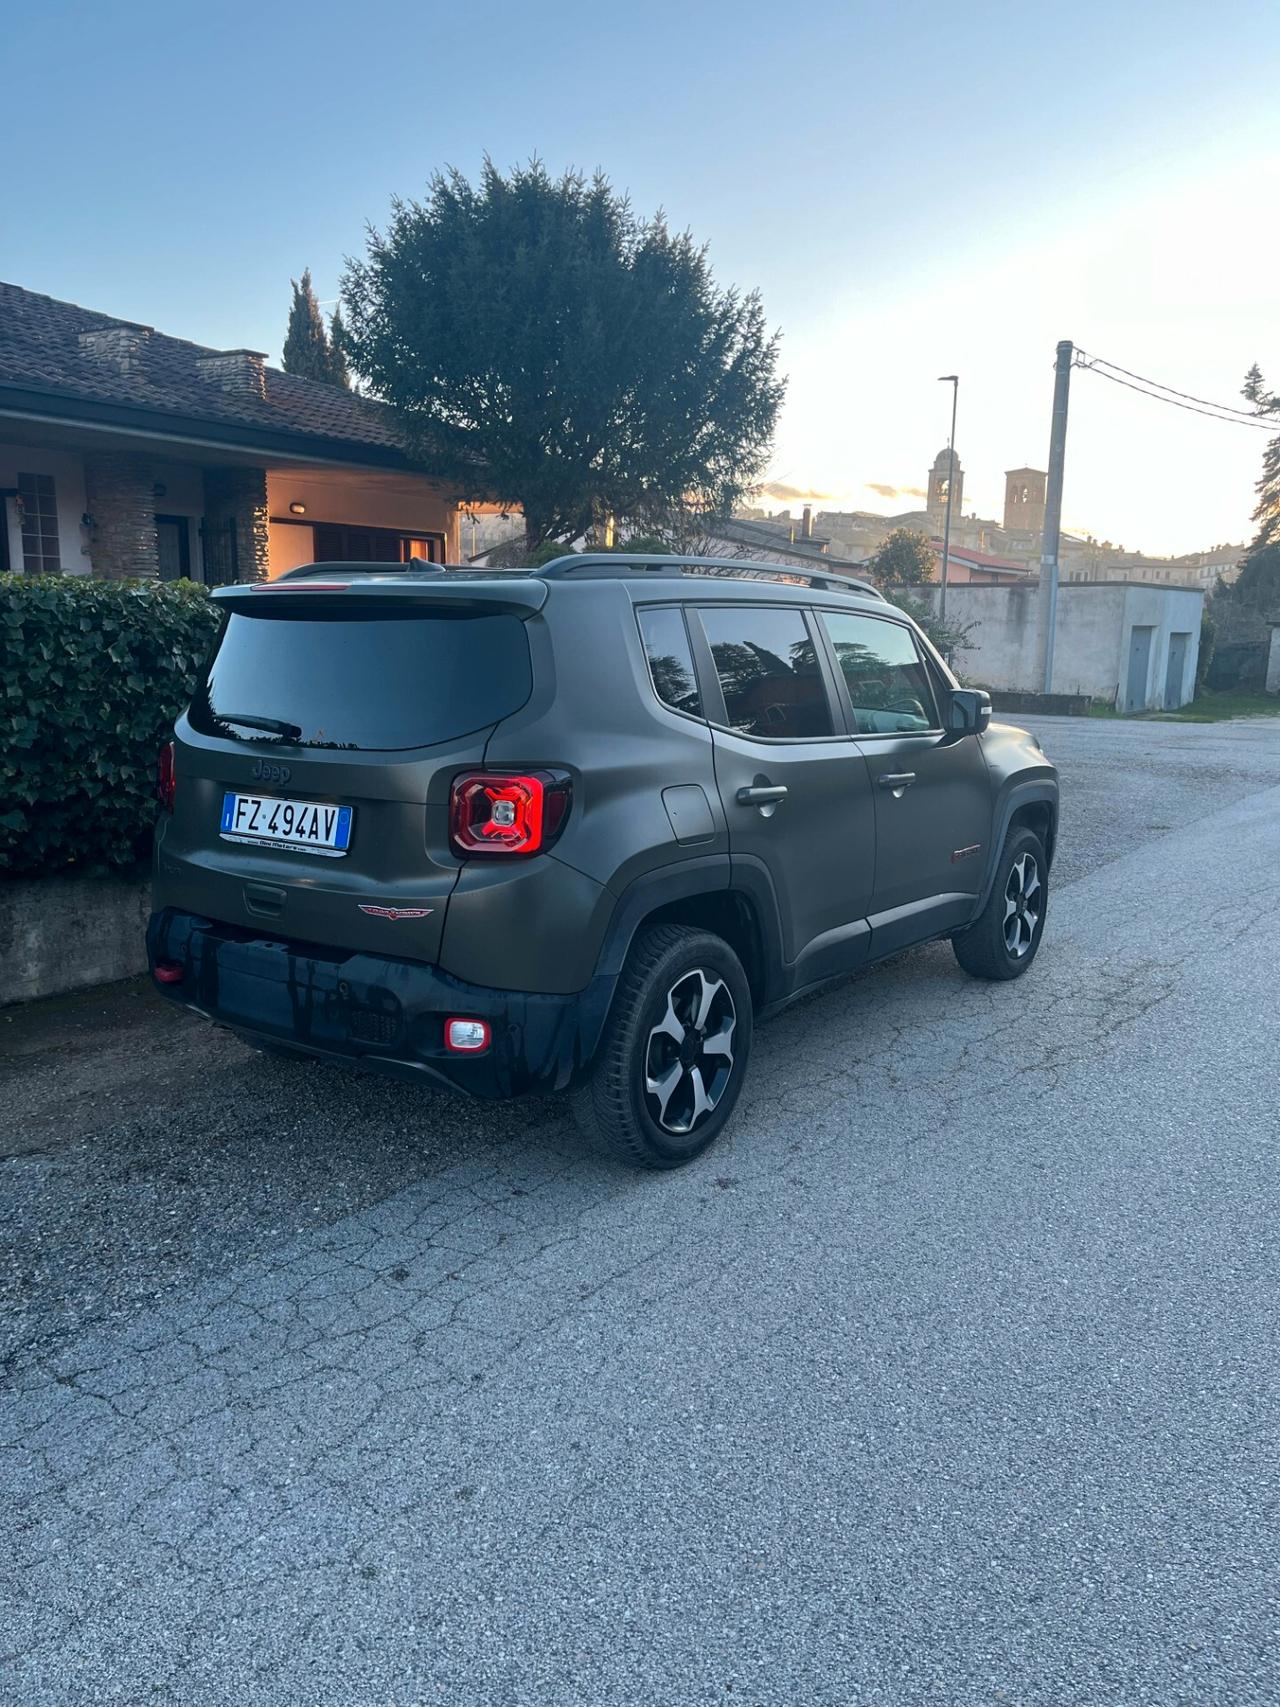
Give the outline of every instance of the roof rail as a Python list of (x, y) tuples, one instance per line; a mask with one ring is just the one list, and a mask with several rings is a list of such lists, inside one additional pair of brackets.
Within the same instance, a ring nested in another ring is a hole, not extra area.
[(636, 572), (677, 577), (687, 572), (698, 573), (705, 570), (732, 571), (745, 580), (760, 576), (775, 576), (788, 579), (804, 578), (811, 586), (825, 590), (852, 590), (884, 601), (884, 593), (873, 583), (832, 570), (784, 563), (688, 554), (568, 553), (531, 572), (543, 578), (558, 578), (584, 572), (595, 577), (623, 576)]
[(407, 562), (343, 561), (316, 562), (300, 565), (283, 572), (274, 580), (295, 580), (315, 575), (411, 573), (416, 576), (426, 573), (444, 573), (447, 566), (422, 559), (412, 559)]

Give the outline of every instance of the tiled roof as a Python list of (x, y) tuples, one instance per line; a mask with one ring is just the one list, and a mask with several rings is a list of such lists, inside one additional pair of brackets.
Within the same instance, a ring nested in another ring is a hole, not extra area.
[[(0, 282), (0, 397), (6, 387), (51, 392), (93, 403), (121, 405), (205, 421), (368, 447), (387, 453), (402, 446), (388, 409), (351, 392), (264, 366), (265, 396), (244, 395), (224, 389), (213, 375), (201, 371), (198, 362), (223, 352), (159, 333), (151, 329)], [(138, 334), (127, 367), (81, 346), (81, 333), (115, 331)]]
[(825, 562), (833, 569), (864, 569), (865, 565), (856, 561), (830, 555), (823, 550), (820, 542), (801, 536), (791, 540), (786, 529), (773, 523), (735, 517), (715, 524), (713, 532), (719, 537), (734, 543), (763, 548), (769, 548), (817, 563)]
[[(1029, 574), (1033, 572), (1022, 562), (951, 544), (948, 552), (949, 558), (966, 563), (972, 567)], [(935, 538), (931, 542), (940, 554), (942, 544), (941, 540)]]

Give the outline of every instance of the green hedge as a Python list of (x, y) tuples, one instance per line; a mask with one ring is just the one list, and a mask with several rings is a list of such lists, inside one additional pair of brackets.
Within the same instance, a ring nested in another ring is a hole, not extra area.
[(153, 791), (156, 755), (187, 699), (216, 627), (217, 615), (204, 590), (189, 581), (158, 585), (106, 582), (78, 576), (32, 577), (0, 574), (0, 871), (17, 876), (132, 866), (148, 854), (156, 809)]

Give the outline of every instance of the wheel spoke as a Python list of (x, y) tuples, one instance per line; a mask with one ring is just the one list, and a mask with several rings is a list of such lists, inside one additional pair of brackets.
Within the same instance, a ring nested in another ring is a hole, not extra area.
[(1040, 890), (1040, 879), (1037, 870), (1033, 867), (1030, 877), (1023, 890), (1023, 898), (1027, 901)]
[(703, 972), (699, 971), (696, 975), (700, 983), (701, 992), (692, 1021), (695, 1028), (702, 1029), (706, 1027), (712, 1006), (723, 985), (720, 980), (710, 981)]
[(659, 1110), (659, 1118), (665, 1125), (668, 1108), (673, 1095), (684, 1075), (684, 1068), (677, 1059), (666, 1072), (656, 1078), (646, 1076), (646, 1090), (658, 1100)]
[(695, 1066), (688, 1072), (693, 1091), (693, 1105), (688, 1127), (692, 1128), (703, 1115), (712, 1111), (714, 1104), (708, 1096), (700, 1068)]
[(673, 991), (668, 993), (666, 1009), (662, 1018), (650, 1033), (650, 1044), (657, 1036), (664, 1035), (670, 1038), (677, 1047), (682, 1043), (685, 1029), (675, 1013)]
[(721, 1031), (707, 1037), (703, 1042), (702, 1051), (703, 1055), (717, 1055), (725, 1057), (731, 1065), (733, 1057), (732, 1043), (736, 1022), (731, 1019)]

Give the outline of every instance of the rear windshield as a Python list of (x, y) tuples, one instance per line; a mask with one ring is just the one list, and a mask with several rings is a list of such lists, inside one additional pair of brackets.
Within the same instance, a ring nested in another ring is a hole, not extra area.
[(197, 685), (189, 715), (192, 726), (203, 733), (252, 742), (286, 741), (310, 747), (393, 750), (422, 746), (468, 734), (514, 712), (526, 701), (531, 690), (529, 650), (523, 623), (516, 615), (407, 614), (402, 609), (392, 614), (370, 613), (360, 615), (231, 613), (205, 674)]

